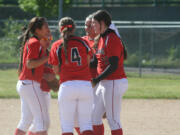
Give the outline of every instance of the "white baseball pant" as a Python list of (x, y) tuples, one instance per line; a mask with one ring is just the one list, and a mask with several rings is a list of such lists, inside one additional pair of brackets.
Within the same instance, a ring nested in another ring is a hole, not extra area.
[(73, 131), (75, 119), (75, 115), (78, 116), (78, 122), (80, 129), (81, 133), (82, 132), (86, 130), (92, 130), (92, 115), (93, 95), (93, 90), (90, 81), (84, 81), (76, 80), (74, 81), (68, 81), (61, 84), (59, 89), (58, 98), (59, 107), (60, 119), (62, 131), (64, 133), (72, 133)]
[[(43, 91), (43, 95), (45, 99), (46, 105), (48, 109), (48, 113), (49, 115), (49, 111), (50, 105), (51, 96), (50, 92), (47, 92)], [(32, 123), (29, 129), (29, 131), (30, 131), (34, 133), (36, 132), (36, 130), (34, 124)], [(50, 119), (49, 122), (46, 124), (48, 124), (47, 127), (49, 128), (50, 123)]]
[(44, 96), (43, 92), (40, 87), (40, 83), (30, 80), (19, 80), (17, 84), (17, 92), (19, 93), (21, 101), (21, 119), (19, 123), (17, 128), (26, 132), (30, 126), (32, 124), (33, 124), (35, 129), (33, 130), (36, 132), (47, 131), (47, 130), (49, 126), (49, 118), (48, 107), (46, 103), (46, 100)]
[(120, 120), (120, 115), (122, 99), (123, 95), (126, 91), (128, 88), (128, 81), (125, 77), (124, 79), (114, 80), (102, 80), (98, 85), (98, 87), (94, 99), (95, 97), (95, 104), (93, 108), (92, 118), (93, 122), (93, 125), (101, 125), (102, 123), (102, 117), (105, 112), (106, 112), (107, 119), (111, 130), (114, 130), (122, 128), (122, 126)]

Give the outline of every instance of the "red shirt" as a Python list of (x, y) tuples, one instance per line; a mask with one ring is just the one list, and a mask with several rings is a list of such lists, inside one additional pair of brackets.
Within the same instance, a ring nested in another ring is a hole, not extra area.
[(52, 46), (50, 53), (49, 60), (49, 64), (53, 65), (57, 65), (56, 66), (60, 64), (60, 74), (59, 72), (60, 78), (60, 83), (71, 80), (83, 80), (90, 81), (91, 76), (89, 70), (88, 62), (87, 59), (87, 55), (90, 54), (91, 54), (91, 50), (83, 39), (79, 37), (71, 37), (69, 41), (68, 42), (68, 47), (67, 51), (68, 63), (65, 63), (65, 54), (64, 49), (62, 45), (62, 40), (59, 40), (55, 42)]
[[(48, 85), (46, 80), (44, 79), (42, 79), (41, 82), (40, 86), (42, 90), (42, 91), (49, 92), (50, 92), (50, 89)], [(42, 74), (54, 74), (53, 70), (50, 68), (46, 66), (44, 66), (44, 73)]]
[[(88, 44), (91, 49), (94, 55), (96, 51), (95, 50), (93, 47), (94, 45), (94, 40), (92, 39), (91, 41), (88, 36), (83, 36), (85, 37), (82, 37)], [(90, 68), (91, 77), (94, 78), (97, 76), (97, 68)], [(91, 58), (92, 60), (94, 56), (92, 54)]]
[(34, 37), (33, 37), (29, 39), (25, 44), (23, 52), (23, 65), (22, 70), (19, 77), (20, 80), (32, 80), (36, 81), (40, 83), (42, 78), (44, 66), (44, 64), (40, 65), (40, 66), (33, 69), (28, 69), (26, 65), (27, 61), (30, 60), (35, 59), (33, 60), (41, 58), (44, 52), (43, 51), (42, 49), (41, 51), (41, 46), (39, 40)]
[(115, 72), (114, 72), (106, 77), (105, 79), (108, 80), (113, 80), (117, 79), (126, 78), (126, 76), (124, 70), (123, 62), (124, 60), (123, 55), (124, 57), (124, 51), (122, 43), (120, 39), (115, 33), (111, 32), (109, 33), (107, 33), (102, 36), (101, 37), (99, 41), (98, 47), (97, 51), (96, 56), (98, 60), (98, 65), (97, 70), (98, 74), (101, 74), (109, 64), (109, 58), (113, 56), (118, 56), (119, 60), (118, 67)]

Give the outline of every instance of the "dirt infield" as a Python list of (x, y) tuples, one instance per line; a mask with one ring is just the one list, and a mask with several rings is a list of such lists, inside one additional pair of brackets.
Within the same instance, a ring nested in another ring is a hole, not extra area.
[[(124, 135), (180, 135), (180, 100), (143, 100), (125, 99), (123, 101), (121, 119), (122, 117), (122, 123), (124, 131)], [(0, 135), (13, 135), (13, 133), (15, 129), (20, 118), (20, 100), (18, 99), (0, 99)], [(52, 100), (51, 101), (51, 108), (50, 112), (51, 122), (51, 126), (49, 131), (49, 135), (60, 135), (59, 116), (58, 114), (57, 101), (58, 100), (54, 99)], [(110, 131), (108, 126), (107, 125), (107, 121), (104, 121), (105, 125), (105, 135), (110, 135)]]

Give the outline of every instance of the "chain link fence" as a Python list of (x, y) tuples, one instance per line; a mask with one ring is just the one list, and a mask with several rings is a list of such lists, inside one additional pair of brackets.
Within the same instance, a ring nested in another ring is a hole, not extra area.
[[(180, 22), (157, 22), (125, 21), (112, 21), (118, 29), (122, 39), (125, 44), (128, 51), (128, 58), (125, 62), (126, 69), (130, 71), (132, 70), (139, 73), (139, 77), (144, 72), (164, 72), (180, 74), (180, 70)], [(27, 24), (27, 21), (21, 20), (1, 20), (0, 23), (0, 63), (18, 63), (19, 51), (20, 43), (17, 38), (21, 33), (21, 27)], [(53, 41), (59, 39), (58, 21), (52, 20), (48, 21), (51, 31), (53, 35)], [(76, 34), (80, 36), (85, 35), (84, 26), (84, 21), (76, 21)]]

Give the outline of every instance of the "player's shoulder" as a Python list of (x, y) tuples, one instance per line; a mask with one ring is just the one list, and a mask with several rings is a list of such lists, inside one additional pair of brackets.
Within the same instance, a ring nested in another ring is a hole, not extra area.
[(115, 32), (115, 31), (111, 29), (107, 29), (102, 35), (101, 33), (101, 37), (106, 38), (107, 36), (110, 37), (118, 37)]
[(73, 36), (69, 39), (72, 40), (85, 40), (81, 37), (77, 36)]
[(85, 43), (89, 44), (89, 40), (90, 41), (88, 36), (83, 36), (82, 38), (84, 42), (85, 40)]
[(120, 39), (116, 33), (115, 34), (114, 30), (109, 29), (106, 35), (106, 40), (108, 37), (108, 40), (115, 42), (119, 42), (120, 40)]
[(52, 48), (56, 48), (62, 44), (63, 40), (61, 39), (58, 40), (54, 42), (53, 43), (51, 47)]
[(32, 37), (26, 42), (29, 48), (30, 47), (40, 47), (40, 43), (38, 39), (34, 37)]
[(83, 38), (78, 36), (74, 36), (70, 38), (70, 40), (78, 42), (81, 46), (82, 43), (83, 45), (87, 45), (87, 41)]
[(81, 37), (85, 40), (88, 40), (88, 36), (83, 36)]

